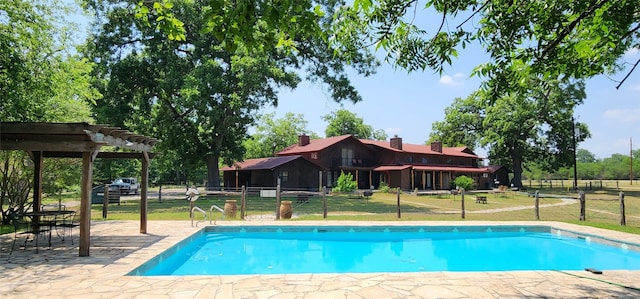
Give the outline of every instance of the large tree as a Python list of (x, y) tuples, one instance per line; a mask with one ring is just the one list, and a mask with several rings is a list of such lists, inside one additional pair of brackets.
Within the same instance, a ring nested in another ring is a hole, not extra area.
[(364, 120), (348, 110), (344, 109), (340, 109), (322, 117), (328, 123), (325, 132), (326, 137), (338, 136), (342, 135), (351, 134), (358, 138), (363, 139), (386, 140), (388, 136), (384, 130), (374, 130), (372, 126), (364, 123)]
[(541, 0), (431, 0), (424, 2), (413, 0), (354, 0), (352, 5), (340, 10), (336, 18), (334, 42), (341, 47), (338, 51), (348, 53), (355, 49), (373, 45), (386, 51), (388, 60), (411, 71), (430, 68), (442, 72), (446, 66), (472, 43), (477, 43), (488, 53), (489, 61), (476, 69), (476, 73), (485, 77), (484, 86), (493, 98), (516, 91), (526, 92), (526, 87), (519, 83), (532, 75), (538, 76), (545, 80), (584, 79), (598, 74), (615, 72), (624, 66), (619, 58), (628, 50), (639, 46), (640, 0), (569, 0), (563, 1)]
[[(89, 104), (100, 95), (91, 86), (89, 76), (92, 65), (75, 54), (73, 39), (74, 24), (66, 22), (64, 17), (71, 9), (60, 1), (52, 0), (35, 1), (13, 0), (0, 0), (0, 121), (46, 122), (76, 122), (91, 121)], [(32, 187), (33, 169), (27, 153), (19, 151), (2, 151), (0, 155), (0, 210), (3, 224), (9, 222), (8, 216), (14, 211), (24, 211), (30, 208), (29, 196)], [(47, 159), (44, 163), (44, 175), (49, 177), (43, 183), (43, 191), (49, 194), (71, 189), (73, 184), (78, 182), (80, 177), (77, 162), (69, 159)]]
[(89, 76), (91, 64), (74, 53), (73, 35), (74, 23), (65, 23), (64, 18), (71, 8), (56, 0), (29, 1), (16, 0), (0, 0), (0, 100), (0, 120), (5, 121), (90, 121), (90, 111), (87, 104), (99, 95), (91, 87)]
[[(533, 160), (545, 170), (554, 170), (573, 163), (573, 154), (575, 146), (590, 135), (586, 124), (574, 122), (573, 115), (574, 108), (582, 102), (585, 96), (583, 82), (566, 83), (552, 82), (543, 85), (537, 80), (530, 80), (531, 87), (530, 92), (525, 95), (518, 93), (505, 95), (499, 98), (490, 100), (490, 96), (485, 91), (477, 91), (465, 99), (457, 98), (451, 106), (447, 108), (444, 121), (434, 123), (431, 139), (443, 140), (448, 144), (456, 145), (463, 140), (468, 146), (477, 145), (489, 148), (489, 158), (494, 165), (511, 165), (514, 175), (511, 183), (520, 188), (524, 162)], [(575, 145), (573, 141), (574, 132), (576, 132)]]
[[(158, 28), (167, 19), (157, 14), (147, 13), (145, 18), (136, 18), (137, 1), (87, 1), (96, 14), (95, 31), (90, 43), (89, 54), (100, 66), (96, 73), (105, 97), (97, 103), (96, 110), (101, 120), (158, 137), (163, 141), (156, 148), (170, 154), (165, 157), (180, 159), (174, 163), (160, 163), (187, 169), (206, 165), (208, 187), (218, 187), (220, 182), (218, 167), (220, 162), (227, 164), (242, 159), (244, 152), (242, 143), (259, 110), (266, 105), (277, 105), (277, 93), (280, 88), (295, 88), (300, 80), (295, 69), (306, 68), (307, 79), (322, 81), (328, 85), (336, 101), (361, 101), (360, 97), (347, 78), (343, 62), (335, 56), (322, 38), (304, 35), (291, 36), (297, 43), (297, 52), (275, 47), (267, 47), (261, 52), (240, 43), (231, 47), (228, 41), (211, 32), (209, 19), (214, 8), (208, 7), (206, 1), (172, 1), (171, 12), (176, 20), (183, 20), (184, 39), (169, 40)], [(353, 65), (357, 73), (369, 74), (375, 59), (364, 51)], [(329, 26), (326, 21), (317, 25)]]

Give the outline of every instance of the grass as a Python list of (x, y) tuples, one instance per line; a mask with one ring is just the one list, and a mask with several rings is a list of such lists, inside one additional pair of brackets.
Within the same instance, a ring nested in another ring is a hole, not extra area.
[[(613, 185), (621, 188), (610, 188), (586, 191), (587, 206), (586, 221), (579, 221), (580, 208), (578, 203), (549, 207), (543, 205), (556, 204), (563, 202), (558, 196), (577, 198), (577, 194), (565, 188), (542, 189), (530, 188), (529, 192), (537, 191), (541, 194), (539, 215), (541, 221), (557, 221), (640, 234), (640, 183), (630, 185), (621, 181)], [(401, 219), (397, 218), (397, 194), (376, 193), (368, 199), (345, 196), (327, 196), (328, 220), (383, 221), (401, 221), (422, 220), (455, 221), (461, 220), (461, 195), (438, 195), (418, 196), (411, 194), (401, 194), (400, 199)], [(465, 195), (465, 221), (481, 220), (486, 221), (510, 221), (535, 220), (534, 199), (524, 192), (508, 192), (504, 194), (482, 193), (469, 193)], [(157, 198), (150, 198), (148, 202), (147, 215), (148, 220), (180, 220), (189, 221), (189, 202), (183, 199), (164, 199), (160, 202)], [(293, 211), (297, 218), (287, 221), (323, 219), (323, 208), (322, 197), (316, 196), (310, 198), (309, 203), (297, 203), (295, 198), (283, 198), (283, 200), (292, 200)], [(109, 204), (107, 220), (140, 220), (140, 202), (124, 196), (121, 205)], [(248, 196), (246, 202), (246, 217), (265, 216), (275, 216), (276, 206), (276, 198), (263, 198)], [(195, 204), (206, 212), (208, 218), (211, 205), (223, 208), (227, 199), (238, 200), (238, 215), (241, 203), (240, 196), (221, 196), (201, 196)], [(621, 190), (625, 192), (626, 226), (620, 226), (620, 204), (619, 199)], [(92, 220), (102, 220), (102, 205), (92, 205)], [(65, 194), (61, 199), (63, 203), (77, 201), (79, 196), (72, 194)], [(488, 204), (480, 204), (475, 202), (475, 196), (487, 196)], [(44, 199), (44, 203), (58, 203), (58, 197)], [(221, 214), (213, 210), (213, 219), (221, 219)], [(196, 219), (202, 219), (202, 215), (197, 212)], [(4, 232), (11, 230), (3, 227)], [(554, 197), (546, 196), (553, 193)], [(555, 181), (554, 185), (561, 185)]]

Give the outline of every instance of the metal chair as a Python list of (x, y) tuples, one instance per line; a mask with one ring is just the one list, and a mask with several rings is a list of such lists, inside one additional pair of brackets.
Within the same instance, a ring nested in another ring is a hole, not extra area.
[(38, 241), (40, 234), (49, 232), (49, 248), (51, 245), (51, 229), (46, 225), (37, 224), (27, 220), (26, 216), (16, 213), (11, 213), (11, 221), (14, 227), (14, 238), (10, 254), (11, 255), (14, 249), (17, 239), (21, 236), (26, 236), (25, 241), (23, 245), (25, 249), (30, 236), (33, 236), (33, 240), (35, 240), (36, 252), (37, 254), (38, 250)]
[(64, 241), (66, 235), (66, 231), (68, 230), (70, 238), (71, 238), (71, 243), (73, 246), (73, 228), (79, 226), (79, 222), (77, 220), (77, 213), (78, 212), (74, 211), (71, 213), (65, 214), (60, 222), (56, 225), (56, 229), (60, 228), (61, 230), (62, 228), (62, 240)]

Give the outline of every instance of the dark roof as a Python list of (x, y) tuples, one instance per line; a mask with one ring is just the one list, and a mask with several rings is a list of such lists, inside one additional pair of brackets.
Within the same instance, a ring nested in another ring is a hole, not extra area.
[(303, 159), (315, 165), (316, 164), (309, 161), (300, 155), (291, 155), (289, 156), (284, 156), (264, 158), (249, 159), (241, 162), (234, 163), (234, 165), (221, 168), (222, 171), (243, 170), (270, 170), (288, 163), (295, 160), (299, 159)]
[(273, 169), (297, 159), (302, 158), (302, 156), (298, 155), (291, 155), (293, 156), (274, 157), (268, 158), (255, 164), (244, 167), (242, 170), (256, 170)]
[(443, 147), (441, 152), (433, 151), (430, 145), (423, 145), (403, 143), (402, 146), (402, 150), (399, 150), (392, 147), (391, 146), (389, 141), (368, 140), (364, 139), (360, 139), (361, 143), (379, 147), (391, 151), (413, 153), (419, 154), (440, 155), (455, 156), (459, 157), (480, 158), (480, 157), (474, 154), (466, 147)]
[(346, 139), (351, 138), (355, 138), (351, 135), (341, 135), (327, 138), (310, 140), (309, 144), (302, 146), (295, 144), (288, 147), (278, 152), (278, 155), (288, 155), (302, 153), (312, 152), (316, 152), (322, 150), (338, 143)]

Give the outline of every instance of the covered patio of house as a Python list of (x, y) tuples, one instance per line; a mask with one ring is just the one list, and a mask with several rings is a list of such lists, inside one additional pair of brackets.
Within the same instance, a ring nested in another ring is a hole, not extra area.
[[(142, 163), (140, 187), (140, 233), (147, 234), (147, 202), (148, 180), (150, 160), (154, 155), (151, 151), (158, 140), (154, 138), (136, 134), (119, 128), (106, 125), (94, 125), (86, 123), (50, 123), (28, 122), (0, 122), (0, 150), (19, 150), (26, 151), (32, 159), (34, 166), (33, 191), (33, 212), (39, 211), (42, 201), (42, 184), (43, 162), (44, 158), (82, 158), (82, 175), (80, 183), (81, 195), (80, 201), (79, 256), (90, 256), (91, 194), (93, 182), (93, 163), (96, 158), (127, 159), (140, 159)], [(126, 149), (126, 152), (100, 152), (102, 146), (108, 146)]]

